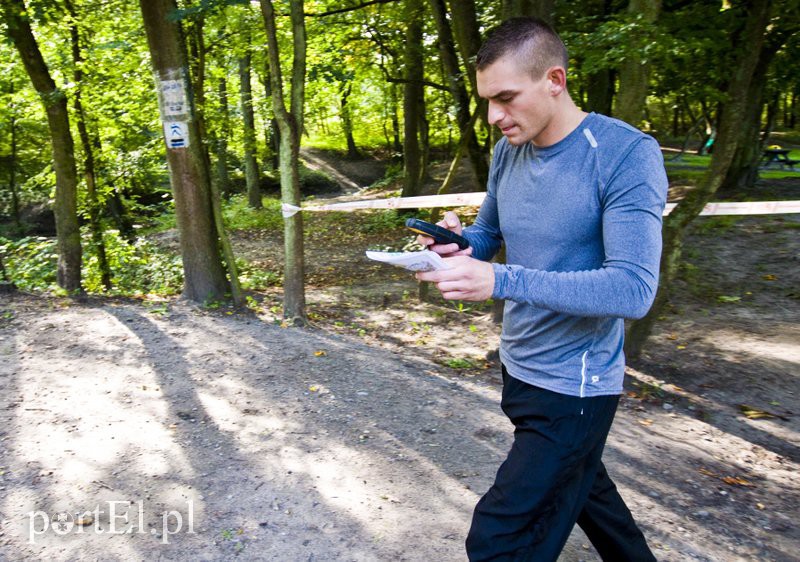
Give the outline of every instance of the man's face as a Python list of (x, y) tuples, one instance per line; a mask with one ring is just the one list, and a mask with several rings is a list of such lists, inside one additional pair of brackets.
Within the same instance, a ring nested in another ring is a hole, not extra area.
[(526, 69), (511, 56), (504, 56), (477, 73), (478, 94), (489, 101), (488, 121), (499, 128), (511, 144), (517, 146), (532, 141), (537, 144), (536, 140), (549, 126), (555, 107), (546, 73), (538, 80), (534, 80)]

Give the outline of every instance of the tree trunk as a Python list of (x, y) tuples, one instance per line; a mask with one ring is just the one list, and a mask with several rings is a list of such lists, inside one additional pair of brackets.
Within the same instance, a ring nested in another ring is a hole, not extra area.
[(392, 128), (392, 134), (393, 147), (395, 155), (402, 155), (403, 148), (402, 148), (400, 127), (399, 123), (398, 112), (399, 105), (397, 93), (397, 84), (391, 84), (389, 85), (391, 96), (390, 95), (391, 101), (390, 105)]
[(231, 185), (228, 167), (228, 139), (230, 135), (230, 126), (228, 94), (226, 77), (219, 77), (218, 84), (218, 95), (220, 100), (221, 122), (218, 134), (214, 144), (216, 155), (216, 177), (220, 193), (228, 196), (231, 192)]
[(738, 132), (740, 136), (733, 161), (719, 189), (720, 193), (731, 194), (738, 191), (753, 189), (758, 179), (760, 162), (766, 138), (761, 136), (762, 115), (764, 103), (764, 94), (769, 68), (777, 53), (791, 34), (789, 29), (780, 27), (780, 20), (766, 39), (749, 86), (744, 112), (740, 117), (740, 125)]
[(555, 3), (554, 0), (503, 0), (502, 7), (503, 19), (522, 16), (535, 16), (541, 18), (551, 25), (553, 24), (553, 20)]
[(452, 16), (454, 36), (464, 64), (471, 87), (471, 91), (477, 92), (476, 72), (474, 62), (481, 43), (481, 36), (476, 13), (475, 0), (449, 0), (450, 12)]
[(469, 131), (465, 129), (471, 121), (470, 108), (470, 96), (467, 92), (455, 47), (451, 28), (447, 17), (446, 6), (444, 0), (429, 0), (437, 27), (439, 38), (440, 55), (457, 110), (456, 116), (459, 129), (462, 135), (467, 134), (469, 139), (466, 145), (473, 171), (480, 187), (484, 189), (488, 180), (488, 166), (486, 158), (480, 147), (472, 124)]
[[(11, 204), (12, 218), (17, 232), (21, 232), (22, 228), (20, 216), (20, 211), (19, 196), (16, 181), (16, 171), (18, 151), (16, 107), (12, 107), (9, 121), (10, 137), (10, 146), (9, 177), (9, 188), (11, 195)], [(10, 85), (12, 95), (13, 93), (13, 81)]]
[(347, 145), (347, 154), (349, 158), (357, 158), (359, 154), (354, 138), (352, 116), (350, 106), (348, 100), (352, 90), (352, 82), (348, 80), (341, 85), (340, 90), (340, 102), (342, 126)]
[(612, 116), (612, 108), (614, 89), (614, 82), (613, 71), (609, 69), (604, 69), (587, 76), (587, 104), (586, 111), (595, 112), (608, 116)]
[(404, 99), (404, 133), (403, 138), (404, 182), (402, 192), (402, 197), (407, 197), (419, 195), (421, 187), (422, 167), (422, 160), (419, 125), (424, 105), (424, 88), (422, 82), (424, 78), (424, 64), (422, 48), (423, 26), (422, 18), (423, 12), (422, 0), (407, 0), (406, 5), (405, 19), (408, 25), (406, 37)]
[[(636, 127), (640, 126), (645, 111), (647, 94), (649, 89), (650, 63), (646, 61), (641, 63), (641, 58), (638, 54), (627, 57), (619, 69), (619, 91), (617, 99), (617, 106), (616, 117)], [(641, 15), (640, 23), (651, 27), (658, 19), (661, 9), (661, 0), (630, 0), (628, 7), (628, 14), (634, 17)], [(647, 40), (645, 36), (640, 39)]]
[(244, 157), (248, 203), (251, 208), (258, 209), (263, 208), (259, 183), (259, 172), (256, 157), (257, 150), (254, 112), (252, 102), (251, 77), (251, 55), (248, 51), (239, 61), (240, 90), (241, 106), (243, 118)]
[(58, 252), (57, 284), (69, 292), (81, 292), (81, 257), (82, 253), (77, 210), (77, 175), (73, 139), (70, 130), (66, 95), (56, 87), (34, 37), (23, 0), (0, 0), (0, 4), (8, 35), (19, 52), (27, 72), (45, 108), (49, 127), (56, 179), (55, 212)]
[(764, 45), (766, 28), (769, 21), (770, 0), (751, 0), (747, 5), (746, 23), (742, 38), (738, 43), (741, 47), (736, 63), (732, 65), (733, 75), (727, 90), (727, 100), (722, 111), (719, 130), (709, 169), (697, 187), (689, 192), (664, 221), (664, 242), (661, 260), (661, 280), (654, 304), (644, 318), (631, 323), (626, 337), (625, 352), (628, 357), (638, 356), (655, 322), (668, 298), (669, 290), (679, 268), (682, 249), (682, 240), (687, 228), (699, 214), (720, 186), (733, 160), (740, 138), (738, 134), (741, 116), (744, 112), (750, 88), (751, 78), (754, 74)]
[[(302, 0), (290, 0), (293, 43), (293, 56), (291, 104), (290, 109), (286, 109), (273, 4), (271, 0), (259, 0), (267, 36), (268, 56), (273, 107), (280, 131), (279, 163), (281, 182), (282, 203), (300, 207), (299, 164), (300, 135), (303, 124), (306, 39)], [(304, 281), (303, 215), (299, 212), (284, 219), (285, 255), (284, 290), (284, 317), (296, 324), (306, 324)]]
[(83, 59), (77, 22), (77, 15), (71, 0), (65, 0), (65, 6), (70, 17), (70, 29), (71, 43), (74, 67), (74, 79), (77, 86), (74, 96), (74, 105), (79, 135), (84, 153), (84, 178), (87, 190), (87, 202), (89, 210), (89, 223), (93, 245), (97, 254), (98, 266), (101, 276), (101, 281), (106, 290), (110, 291), (112, 287), (111, 272), (107, 257), (100, 217), (101, 203), (98, 199), (96, 185), (96, 178), (93, 145), (86, 124), (86, 117), (82, 102), (83, 72)]
[(159, 92), (161, 112), (167, 146), (167, 158), (174, 197), (184, 271), (184, 297), (197, 302), (222, 299), (230, 288), (223, 266), (218, 244), (218, 233), (214, 218), (209, 169), (195, 109), (187, 63), (186, 46), (180, 25), (169, 17), (177, 10), (175, 0), (139, 0)]

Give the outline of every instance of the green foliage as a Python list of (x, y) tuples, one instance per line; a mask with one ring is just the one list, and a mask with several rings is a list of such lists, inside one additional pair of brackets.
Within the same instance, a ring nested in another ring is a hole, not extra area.
[(471, 369), (477, 367), (472, 360), (464, 358), (454, 358), (446, 361), (446, 365), (451, 368), (456, 369)]
[[(160, 248), (151, 242), (141, 238), (131, 243), (122, 238), (117, 231), (109, 230), (104, 235), (107, 259), (112, 272), (113, 294), (132, 296), (146, 294), (170, 295), (180, 292), (182, 285), (182, 265), (179, 257)], [(16, 241), (0, 238), (0, 247), (9, 278), (22, 290), (33, 291), (57, 291), (56, 279), (57, 263), (56, 243), (54, 239), (42, 237), (27, 237)], [(101, 281), (96, 252), (87, 231), (82, 235), (85, 252), (82, 274), (84, 289), (90, 293), (106, 293)]]
[(282, 275), (273, 271), (270, 271), (254, 263), (248, 262), (242, 259), (237, 259), (237, 266), (239, 274), (239, 280), (244, 290), (255, 290), (257, 291), (281, 285), (283, 281)]
[[(104, 243), (106, 250), (106, 255), (112, 274), (113, 294), (132, 296), (146, 294), (169, 295), (178, 293), (182, 290), (183, 276), (182, 263), (180, 257), (143, 238), (139, 238), (131, 243), (120, 236), (117, 230), (107, 230), (104, 235)], [(96, 250), (87, 231), (82, 235), (85, 252), (82, 274), (84, 287), (89, 293), (104, 293), (105, 289), (102, 285)]]
[(44, 237), (27, 237), (16, 241), (0, 238), (0, 249), (8, 276), (21, 290), (32, 291), (48, 291), (56, 289), (57, 253), (55, 240)]
[(372, 234), (385, 232), (395, 230), (403, 226), (408, 215), (401, 214), (395, 209), (379, 210), (365, 213), (360, 227), (363, 232)]
[(262, 198), (263, 209), (254, 209), (248, 206), (247, 196), (243, 195), (235, 195), (223, 204), (223, 216), (226, 227), (231, 230), (257, 229), (274, 230), (279, 230), (283, 228), (283, 219), (281, 215), (281, 203), (278, 199)]

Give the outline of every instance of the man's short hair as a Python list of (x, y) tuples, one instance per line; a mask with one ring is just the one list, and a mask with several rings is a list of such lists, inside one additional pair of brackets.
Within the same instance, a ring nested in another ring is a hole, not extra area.
[(501, 58), (510, 54), (529, 71), (533, 79), (538, 80), (551, 66), (562, 66), (566, 72), (568, 65), (568, 55), (565, 45), (550, 25), (537, 17), (515, 17), (507, 20), (491, 30), (476, 56), (476, 67), (479, 71), (484, 69)]

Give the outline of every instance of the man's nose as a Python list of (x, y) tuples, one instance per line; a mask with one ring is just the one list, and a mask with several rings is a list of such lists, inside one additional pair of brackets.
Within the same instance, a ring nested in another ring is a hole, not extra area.
[(490, 101), (488, 109), (488, 121), (490, 125), (494, 125), (501, 121), (505, 116), (504, 111), (496, 104)]

